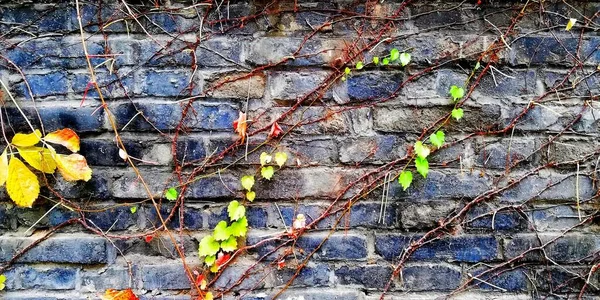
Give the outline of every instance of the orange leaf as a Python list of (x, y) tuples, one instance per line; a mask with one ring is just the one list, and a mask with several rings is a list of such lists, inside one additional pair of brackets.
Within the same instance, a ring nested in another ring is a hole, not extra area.
[(87, 181), (91, 179), (92, 171), (87, 164), (86, 159), (82, 155), (76, 154), (65, 155), (61, 154), (54, 154), (57, 166), (62, 176), (68, 181), (73, 181), (82, 180)]
[(276, 121), (272, 126), (270, 132), (268, 136), (274, 138), (278, 136), (282, 133), (282, 129), (278, 123)]
[(131, 289), (124, 290), (120, 291), (112, 289), (108, 289), (105, 293), (101, 298), (103, 300), (139, 300), (139, 298), (133, 293)]
[(236, 134), (237, 132), (241, 139), (242, 144), (243, 143), (246, 136), (247, 128), (247, 120), (246, 113), (239, 112), (239, 116), (237, 120), (233, 122), (233, 126), (235, 130)]
[(61, 129), (48, 134), (44, 138), (45, 141), (52, 143), (58, 144), (64, 146), (70, 150), (77, 153), (80, 149), (80, 140), (77, 134), (72, 130), (68, 128), (64, 128), (66, 129)]

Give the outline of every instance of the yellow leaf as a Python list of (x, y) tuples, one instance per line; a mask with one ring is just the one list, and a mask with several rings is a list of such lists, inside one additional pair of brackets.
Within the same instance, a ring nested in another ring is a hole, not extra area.
[(52, 155), (49, 149), (40, 147), (29, 147), (25, 148), (17, 147), (19, 153), (24, 160), (31, 166), (36, 169), (45, 173), (54, 173), (56, 168), (56, 164)]
[(212, 293), (211, 292), (207, 292), (204, 298), (204, 300), (213, 300), (214, 298)]
[(27, 168), (25, 164), (15, 157), (11, 157), (9, 164), (8, 171), (7, 185), (6, 188), (9, 196), (19, 207), (31, 207), (33, 203), (37, 198), (39, 194), (40, 188), (38, 180), (35, 174)]
[(568, 20), (568, 22), (565, 29), (566, 31), (570, 31), (572, 27), (576, 24), (577, 20), (578, 19), (572, 18)]
[(7, 151), (8, 147), (7, 147), (0, 156), (0, 186), (4, 185), (8, 176), (8, 162)]
[(87, 181), (91, 179), (92, 171), (87, 164), (86, 159), (82, 155), (76, 154), (65, 155), (59, 154), (55, 154), (55, 158), (56, 164), (61, 174), (65, 180), (69, 181), (73, 181), (82, 180)]
[(36, 129), (34, 133), (28, 134), (17, 133), (13, 138), (11, 143), (16, 146), (25, 147), (27, 147), (32, 146), (36, 144), (40, 141), (41, 133), (40, 131)]
[(101, 298), (103, 300), (139, 300), (139, 298), (135, 295), (131, 289), (128, 289), (120, 291), (112, 289), (108, 289), (105, 293)]
[(61, 145), (74, 152), (78, 152), (80, 149), (80, 140), (77, 134), (72, 130), (68, 128), (64, 128), (66, 129), (61, 129), (48, 134), (44, 138), (45, 141), (52, 143)]

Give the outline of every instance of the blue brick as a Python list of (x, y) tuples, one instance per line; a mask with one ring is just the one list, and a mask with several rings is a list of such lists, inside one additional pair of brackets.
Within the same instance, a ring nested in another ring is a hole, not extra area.
[(177, 145), (177, 157), (178, 161), (188, 163), (194, 161), (199, 161), (203, 160), (206, 156), (206, 152), (204, 146), (204, 142), (203, 138), (189, 138), (187, 139), (182, 139), (178, 140)]
[(64, 197), (69, 199), (82, 198), (88, 199), (88, 198), (104, 200), (110, 197), (109, 185), (112, 180), (110, 176), (94, 167), (92, 167), (93, 174), (91, 179), (86, 182), (79, 181), (75, 182), (67, 182), (59, 176), (60, 182), (52, 187)]
[(338, 143), (329, 137), (325, 137), (321, 138), (313, 138), (304, 140), (299, 138), (297, 138), (292, 141), (283, 141), (279, 144), (285, 147), (285, 149), (289, 150), (288, 154), (289, 158), (288, 161), (295, 162), (298, 158), (303, 164), (314, 165), (334, 165), (338, 160)]
[(18, 266), (6, 273), (7, 280), (6, 282), (7, 290), (39, 289), (52, 290), (66, 290), (75, 289), (77, 280), (77, 269), (69, 267), (43, 268), (35, 268), (28, 266)]
[(335, 270), (335, 275), (339, 283), (345, 285), (352, 285), (356, 284), (361, 285), (367, 288), (376, 289), (380, 289), (384, 288), (391, 276), (393, 270), (392, 266), (377, 265), (355, 266), (347, 266), (345, 265)]
[[(199, 87), (196, 80), (192, 79), (190, 80), (191, 73), (187, 71), (172, 71), (164, 70), (160, 71), (148, 70), (140, 74), (143, 84), (140, 88), (143, 95), (158, 96), (166, 96), (175, 97), (179, 96), (183, 98), (190, 95), (190, 93), (195, 95), (199, 93), (201, 87)], [(190, 81), (192, 86), (196, 86), (190, 90)]]
[(113, 231), (125, 230), (134, 225), (136, 221), (137, 214), (132, 214), (129, 207), (119, 206), (121, 207), (116, 207), (99, 212), (92, 212), (84, 213), (88, 223), (91, 223), (93, 227), (98, 227), (105, 231), (109, 229)]
[[(81, 140), (80, 147), (80, 154), (86, 157), (88, 164), (94, 166), (106, 166), (125, 165), (126, 163), (119, 155), (119, 149), (114, 141), (94, 139), (84, 139)], [(128, 141), (124, 142), (128, 155), (138, 158), (143, 157), (143, 146), (139, 143)]]
[(437, 265), (412, 265), (402, 268), (403, 289), (414, 291), (445, 290), (453, 290), (458, 287), (461, 282), (461, 275), (460, 268), (442, 264)]
[[(358, 235), (347, 234), (343, 235), (332, 235), (315, 254), (316, 259), (332, 260), (345, 259), (364, 259), (367, 255), (367, 243), (365, 237)], [(313, 250), (321, 243), (325, 236), (321, 235), (305, 235), (297, 241), (297, 246), (309, 252)]]
[(411, 187), (404, 192), (399, 184), (390, 184), (389, 197), (397, 197), (401, 196), (414, 198), (422, 200), (436, 200), (440, 198), (474, 198), (491, 189), (491, 178), (487, 176), (481, 177), (479, 173), (463, 172), (465, 173), (444, 173), (430, 170), (426, 179), (416, 178)]
[(397, 73), (367, 72), (359, 72), (348, 77), (347, 81), (348, 96), (354, 100), (367, 100), (381, 98), (389, 96), (398, 88), (403, 79), (403, 73)]
[(7, 57), (11, 60), (18, 66), (23, 69), (32, 68), (43, 68), (60, 66), (62, 58), (60, 52), (57, 53), (57, 49), (60, 49), (60, 41), (52, 38), (45, 38), (47, 39), (42, 39), (30, 41), (16, 45), (12, 48), (9, 48), (6, 53)]
[(484, 275), (479, 274), (485, 270), (484, 268), (471, 272), (469, 272), (480, 280), (474, 279), (472, 285), (485, 290), (497, 290), (498, 287), (510, 292), (527, 291), (528, 287), (527, 282), (528, 282), (527, 269), (519, 268), (512, 270), (504, 270), (500, 269)]
[[(79, 134), (83, 132), (96, 131), (102, 131), (104, 128), (104, 112), (101, 108), (92, 115), (91, 114), (97, 107), (61, 107), (57, 105), (46, 107), (38, 107), (39, 114), (44, 123), (44, 127), (47, 132), (65, 128), (71, 128)], [(23, 117), (15, 107), (6, 107), (6, 113), (10, 116), (11, 124), (15, 132), (32, 132), (29, 126), (25, 121)], [(39, 123), (39, 119), (34, 109), (29, 107), (21, 107), (27, 118), (31, 121), (35, 128), (40, 128)]]
[[(310, 287), (325, 286), (330, 285), (331, 269), (328, 265), (322, 264), (312, 264), (312, 263), (302, 269), (298, 275), (294, 280), (292, 284), (293, 287), (304, 286)], [(296, 273), (297, 269), (296, 267), (288, 267), (276, 271), (273, 286), (284, 286), (292, 277)]]
[[(82, 3), (80, 12), (84, 29), (89, 32), (98, 32), (100, 29), (98, 25), (98, 19), (107, 20), (116, 20), (126, 17), (126, 13), (121, 11), (118, 7), (108, 4), (109, 3), (104, 4), (101, 10), (98, 9), (99, 4), (95, 3)], [(112, 22), (112, 24), (102, 29), (108, 32), (128, 32), (125, 22)], [(79, 24), (77, 18), (77, 11), (73, 8), (70, 12), (71, 27), (75, 28), (79, 28)]]
[[(172, 212), (173, 208), (173, 205), (163, 204), (159, 206), (160, 214), (165, 222), (171, 213), (173, 213), (173, 217), (167, 222), (167, 227), (170, 229), (178, 230), (180, 226), (179, 208)], [(144, 213), (146, 217), (148, 222), (147, 227), (156, 228), (163, 225), (158, 215), (154, 206), (150, 205), (151, 206), (144, 206)]]
[[(60, 52), (61, 54), (61, 66), (65, 68), (73, 68), (75, 69), (87, 66), (87, 60), (85, 54), (80, 37), (70, 37), (62, 40)], [(105, 54), (104, 40), (92, 40), (88, 39), (86, 42), (86, 46), (92, 65), (95, 66), (106, 61), (107, 57), (99, 57), (99, 55), (104, 55)]]
[[(128, 267), (112, 266), (108, 268), (103, 267), (99, 268), (86, 269), (84, 272), (81, 272), (81, 289), (94, 291), (103, 292), (108, 289), (124, 290), (130, 287), (130, 271)], [(133, 276), (137, 275), (137, 268), (132, 268)]]
[(512, 72), (505, 70), (500, 70), (504, 73), (514, 77), (510, 78), (500, 75), (495, 75), (496, 81), (490, 76), (483, 77), (477, 90), (477, 93), (481, 93), (482, 95), (498, 97), (515, 96), (515, 97), (527, 95), (535, 95), (537, 91), (537, 83), (538, 77), (535, 71), (531, 70), (527, 71), (518, 71)]
[[(465, 236), (449, 237), (427, 243), (418, 248), (411, 257), (416, 260), (449, 260), (465, 262), (476, 262), (497, 260), (499, 253), (499, 247), (498, 242), (494, 237), (488, 236), (464, 235)], [(411, 242), (418, 240), (420, 236), (390, 234), (376, 234), (375, 247), (376, 253), (388, 260), (393, 260), (397, 258), (402, 254), (403, 250), (409, 246)]]
[(483, 206), (478, 206), (470, 210), (467, 214), (467, 220), (469, 220), (469, 227), (476, 229), (491, 229), (503, 231), (517, 229), (524, 227), (523, 223), (525, 220), (515, 211), (499, 211), (495, 212), (495, 208), (482, 205)]
[(247, 206), (246, 209), (246, 214), (250, 229), (251, 228), (265, 228), (267, 225), (267, 213), (265, 209), (261, 207), (257, 206)]
[[(205, 130), (233, 130), (232, 123), (238, 116), (238, 111), (232, 105), (226, 104), (210, 104), (194, 103), (194, 112), (190, 111), (184, 123), (188, 129)], [(166, 131), (175, 129), (181, 120), (182, 109), (178, 103), (165, 104), (136, 103), (137, 108), (152, 122), (157, 129)], [(120, 128), (129, 122), (138, 112), (131, 103), (117, 105), (112, 111), (116, 118)], [(138, 115), (127, 127), (128, 131), (139, 131), (156, 130), (149, 123)]]
[(184, 212), (184, 225), (187, 229), (194, 230), (200, 229), (203, 228), (203, 216), (204, 214), (202, 209), (198, 209), (189, 207), (185, 207)]
[(223, 289), (231, 287), (234, 291), (245, 290), (261, 289), (265, 284), (263, 278), (265, 276), (260, 273), (255, 273), (256, 269), (252, 270), (255, 272), (250, 272), (244, 280), (237, 286), (233, 287), (233, 284), (237, 281), (243, 276), (250, 266), (232, 265), (225, 268), (219, 277), (216, 281), (213, 286), (214, 288)]
[(65, 4), (54, 4), (54, 5), (43, 10), (37, 9), (30, 5), (27, 5), (14, 8), (4, 8), (1, 16), (2, 22), (17, 23), (22, 24), (21, 29), (31, 32), (41, 32), (46, 33), (54, 31), (63, 31), (70, 30), (68, 19), (68, 14), (66, 13)]
[[(52, 237), (47, 240), (42, 242), (22, 256), (18, 261), (21, 262), (47, 262), (62, 263), (85, 264), (91, 264), (106, 263), (113, 259), (107, 248), (106, 241), (101, 237), (73, 236), (61, 236), (59, 237)], [(35, 240), (35, 238), (2, 237), (0, 240), (0, 261), (8, 261), (16, 253), (21, 249)]]
[(190, 51), (188, 46), (184, 42), (174, 41), (170, 42), (166, 47), (158, 44), (152, 40), (142, 40), (137, 43), (139, 48), (140, 54), (138, 61), (148, 66), (170, 66), (174, 65), (187, 66), (192, 66), (194, 52)]
[(211, 67), (234, 66), (234, 63), (241, 63), (241, 55), (243, 48), (241, 41), (236, 39), (211, 38), (201, 44), (200, 48), (197, 49), (196, 54), (197, 64), (202, 66)]
[[(105, 99), (120, 98), (124, 97), (128, 94), (133, 91), (134, 81), (132, 72), (119, 75), (114, 73), (112, 74), (101, 72), (97, 72), (96, 79), (100, 87), (102, 94)], [(74, 74), (71, 82), (74, 93), (82, 99), (85, 94), (86, 99), (99, 99), (98, 93), (93, 85), (90, 85), (90, 76), (86, 73), (81, 73), (77, 74)]]
[(515, 40), (511, 47), (512, 49), (510, 56), (512, 64), (518, 65), (541, 64), (568, 64), (572, 63), (573, 59), (568, 53), (575, 54), (577, 53), (577, 47), (579, 42), (579, 38), (560, 38), (560, 42), (553, 37), (529, 36), (531, 37), (525, 37)]
[[(66, 73), (60, 72), (53, 72), (45, 74), (35, 74), (25, 75), (34, 96), (40, 97), (49, 96), (62, 95), (67, 94), (68, 90), (68, 79)], [(29, 92), (25, 84), (20, 84), (20, 89), (21, 91), (20, 95), (24, 95), (29, 99)]]
[[(239, 181), (239, 177), (234, 176), (231, 174), (222, 174), (219, 176), (213, 176), (200, 179), (191, 184), (190, 183), (186, 197), (193, 199), (228, 198), (229, 201), (233, 197), (240, 197), (242, 193), (236, 194), (235, 191), (242, 190)], [(227, 187), (223, 187), (224, 183)]]
[[(556, 293), (572, 293), (579, 294), (588, 276), (589, 270), (569, 267), (554, 267), (550, 266), (542, 269), (537, 269), (533, 271), (533, 276), (536, 288), (541, 291)], [(590, 283), (597, 284), (598, 280), (598, 277), (595, 273), (590, 278)]]

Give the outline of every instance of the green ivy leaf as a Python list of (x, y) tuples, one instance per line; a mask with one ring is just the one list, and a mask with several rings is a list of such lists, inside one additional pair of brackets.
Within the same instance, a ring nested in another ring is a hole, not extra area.
[(255, 182), (254, 176), (250, 175), (246, 175), (241, 178), (241, 181), (242, 187), (249, 191), (251, 190)]
[(268, 180), (269, 180), (273, 177), (274, 173), (274, 169), (272, 166), (268, 166), (266, 167), (262, 167), (261, 169), (261, 173), (262, 177)]
[(411, 60), (411, 54), (409, 53), (401, 53), (399, 58), (400, 60), (401, 66), (406, 66)]
[(413, 176), (412, 172), (408, 171), (402, 171), (398, 179), (399, 182), (403, 188), (404, 191), (410, 186), (413, 180)]
[(346, 67), (344, 71), (346, 75), (349, 75), (351, 73), (351, 69), (348, 67)]
[(357, 70), (361, 70), (364, 66), (362, 61), (358, 61), (360, 62), (357, 62), (355, 67)]
[(262, 166), (263, 166), (271, 162), (272, 158), (272, 156), (265, 152), (262, 152), (260, 156), (260, 162)]
[(213, 234), (214, 239), (217, 241), (222, 241), (227, 239), (231, 236), (231, 232), (228, 229), (227, 222), (223, 220), (222, 219), (215, 227)]
[(388, 58), (384, 58), (382, 61), (382, 65), (388, 65), (390, 61)]
[(347, 80), (346, 76), (342, 76), (341, 79), (343, 82)]
[(426, 146), (420, 141), (417, 141), (414, 146), (415, 153), (416, 153), (418, 157), (426, 158), (430, 153), (430, 149)]
[(457, 109), (453, 109), (451, 115), (452, 113), (452, 117), (456, 119), (457, 121), (461, 119), (463, 116), (464, 112), (462, 108), (455, 108)]
[(445, 141), (445, 136), (444, 132), (440, 130), (441, 131), (437, 131), (435, 134), (431, 134), (429, 138), (430, 138), (431, 145), (432, 144), (438, 148), (442, 147)]
[(238, 220), (232, 223), (229, 227), (229, 232), (230, 232), (232, 236), (238, 237), (242, 237), (246, 235), (247, 231), (248, 222), (246, 217), (243, 217)]
[(206, 236), (200, 241), (199, 246), (199, 255), (200, 257), (207, 256), (212, 256), (216, 255), (220, 248), (220, 243), (215, 240), (213, 236)]
[(474, 69), (474, 70), (478, 70), (480, 67), (480, 62), (478, 61), (475, 66)]
[(137, 212), (137, 206), (133, 206), (131, 208), (130, 206), (130, 211), (133, 215), (134, 214)]
[(206, 256), (204, 260), (204, 261), (207, 266), (211, 266), (215, 263), (216, 259), (216, 256), (214, 255), (209, 255), (211, 256)]
[(246, 196), (247, 200), (251, 202), (254, 201), (255, 197), (256, 197), (256, 193), (254, 191), (250, 191), (246, 193)]
[(426, 158), (418, 157), (415, 160), (415, 165), (418, 172), (420, 174), (425, 178), (426, 178), (429, 170), (429, 166), (428, 162)]
[(372, 60), (375, 65), (378, 65), (379, 63), (379, 58), (378, 56), (374, 56)]
[(226, 240), (221, 243), (221, 247), (223, 251), (227, 252), (231, 252), (236, 250), (237, 248), (237, 240), (233, 235)]
[(178, 195), (178, 191), (173, 187), (170, 187), (165, 193), (165, 198), (170, 201), (174, 201), (177, 199)]
[(400, 57), (400, 53), (398, 49), (394, 48), (390, 50), (390, 60), (391, 62), (395, 61)]
[(227, 211), (231, 221), (235, 221), (246, 215), (245, 214), (246, 210), (244, 206), (240, 205), (238, 201), (234, 200), (235, 201), (231, 201), (228, 207)]
[(283, 152), (277, 152), (275, 155), (275, 161), (279, 167), (282, 167), (286, 162), (288, 158), (288, 157), (287, 153)]
[(456, 101), (460, 99), (465, 96), (464, 95), (465, 93), (463, 88), (455, 85), (451, 86), (449, 93), (452, 97), (454, 101)]

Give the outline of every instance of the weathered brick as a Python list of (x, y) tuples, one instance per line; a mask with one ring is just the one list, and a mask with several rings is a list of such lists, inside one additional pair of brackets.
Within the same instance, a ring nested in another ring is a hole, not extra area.
[[(278, 63), (287, 58), (294, 58), (285, 63), (296, 66), (314, 66), (328, 64), (340, 56), (344, 47), (344, 41), (335, 39), (325, 40), (310, 39), (303, 45), (304, 38), (276, 37), (255, 38), (248, 46), (248, 52), (245, 56), (245, 62), (254, 65), (265, 65), (273, 63)], [(299, 48), (300, 50), (296, 58), (291, 57)]]
[[(64, 128), (70, 128), (79, 133), (85, 132), (100, 131), (104, 130), (104, 111), (101, 109), (92, 114), (98, 107), (87, 106), (79, 107), (61, 106), (55, 103), (54, 105), (38, 107), (37, 110), (44, 123), (44, 129), (48, 132)], [(10, 117), (11, 123), (15, 131), (20, 132), (30, 132), (31, 130), (20, 113), (15, 107), (10, 106), (6, 108), (6, 112)], [(39, 119), (34, 109), (30, 107), (22, 107), (23, 112), (36, 128), (38, 128)]]
[[(333, 271), (329, 265), (317, 263), (310, 263), (309, 265), (303, 268), (294, 280), (292, 284), (293, 287), (305, 286), (310, 287), (328, 286), (333, 284), (330, 281)], [(272, 285), (276, 287), (279, 286), (284, 286), (292, 277), (298, 269), (294, 267), (289, 267), (277, 271), (279, 272), (274, 272), (272, 280)], [(267, 284), (268, 287), (270, 284)]]
[(472, 285), (485, 290), (496, 290), (500, 288), (506, 291), (511, 292), (528, 291), (528, 281), (529, 271), (523, 268), (519, 268), (507, 270), (500, 269), (486, 274), (487, 275), (481, 275), (482, 272), (487, 270), (489, 268), (479, 268), (475, 270), (469, 270), (467, 273), (468, 278), (479, 278), (473, 280)]
[(243, 79), (233, 80), (244, 74), (237, 74), (237, 73), (232, 76), (222, 75), (212, 75), (218, 77), (218, 79), (208, 85), (207, 90), (214, 87), (215, 89), (208, 93), (211, 97), (218, 98), (232, 98), (236, 99), (259, 98), (263, 97), (266, 83), (265, 75), (261, 73)]
[(360, 285), (372, 289), (379, 289), (384, 288), (392, 274), (393, 269), (392, 266), (384, 265), (347, 266), (345, 265), (335, 270), (336, 281), (340, 284), (347, 285)]
[(183, 264), (177, 261), (172, 261), (174, 262), (151, 265), (144, 265), (140, 267), (141, 279), (142, 288), (149, 290), (167, 290), (188, 289), (191, 287), (191, 283), (187, 280), (187, 276), (184, 269)]
[(519, 212), (508, 210), (501, 210), (497, 207), (492, 206), (488, 204), (476, 206), (467, 213), (467, 222), (469, 228), (478, 229), (483, 229), (501, 231), (519, 229), (523, 227), (526, 220), (519, 214)]
[(424, 200), (438, 200), (441, 198), (473, 198), (478, 196), (491, 189), (491, 177), (486, 175), (482, 176), (478, 173), (464, 172), (448, 172), (430, 171), (425, 179), (419, 178), (415, 178), (411, 186), (405, 192), (399, 184), (391, 184), (388, 197), (406, 197)]
[[(268, 75), (267, 85), (267, 89), (270, 99), (276, 100), (288, 100), (293, 102), (318, 88), (325, 80), (330, 75), (326, 72), (320, 71), (314, 71), (312, 72), (305, 72), (299, 73), (293, 72), (273, 72)], [(332, 97), (329, 94), (328, 97)]]
[(544, 247), (545, 251), (549, 258), (556, 262), (579, 261), (577, 260), (589, 259), (589, 255), (598, 250), (598, 239), (593, 236), (580, 234), (573, 234), (557, 238), (557, 234), (540, 234), (540, 241), (534, 235), (516, 235), (511, 238), (505, 239), (504, 244), (504, 254), (506, 258), (520, 257), (526, 252), (528, 254), (523, 256), (525, 260), (539, 260), (543, 258), (539, 250), (529, 251), (529, 249), (538, 247), (552, 240), (555, 241)]
[(340, 156), (339, 160), (343, 163), (383, 163), (403, 157), (406, 153), (406, 148), (408, 144), (406, 141), (393, 135), (379, 135), (370, 137), (348, 138), (342, 141), (340, 145)]
[[(112, 266), (108, 268), (99, 268), (87, 269), (79, 274), (81, 274), (81, 291), (99, 292), (103, 292), (108, 289), (115, 289), (120, 290), (132, 287), (133, 279), (130, 275), (130, 271), (127, 267), (121, 266)], [(131, 269), (132, 274), (135, 274), (135, 269)]]
[(459, 205), (455, 202), (449, 201), (433, 201), (435, 202), (419, 203), (411, 203), (401, 206), (398, 210), (398, 218), (403, 228), (408, 229), (415, 229), (434, 228), (438, 226), (440, 220), (442, 220), (448, 216), (454, 211), (458, 209)]
[(180, 97), (185, 98), (186, 96), (198, 94), (201, 90), (202, 85), (195, 79), (191, 77), (193, 73), (183, 70), (146, 70), (137, 75), (141, 77), (138, 83), (137, 92), (143, 95), (154, 96)]
[[(465, 262), (475, 262), (496, 260), (500, 252), (498, 241), (493, 236), (475, 235), (463, 235), (461, 236), (445, 238), (425, 244), (416, 250), (411, 257), (418, 260), (441, 260), (446, 259)], [(393, 260), (397, 258), (410, 243), (418, 240), (421, 236), (413, 235), (383, 234), (376, 234), (375, 245), (375, 252), (388, 260)]]
[(6, 290), (33, 290), (37, 289), (52, 290), (68, 290), (75, 289), (78, 280), (77, 275), (78, 271), (77, 268), (67, 267), (34, 267), (17, 265), (17, 267), (10, 270), (6, 273), (7, 280), (6, 283)]
[(579, 185), (579, 195), (580, 199), (589, 199), (595, 192), (590, 178), (586, 176), (576, 176), (576, 174), (568, 175), (559, 174), (548, 172), (539, 172), (539, 174), (532, 175), (525, 178), (513, 187), (500, 194), (499, 200), (509, 202), (521, 202), (533, 199), (539, 199), (556, 201), (561, 200), (575, 201), (577, 194), (575, 187)]
[(414, 291), (433, 290), (452, 290), (458, 287), (461, 281), (461, 273), (460, 268), (443, 264), (437, 265), (411, 265), (407, 266), (402, 269), (402, 285), (403, 289)]

